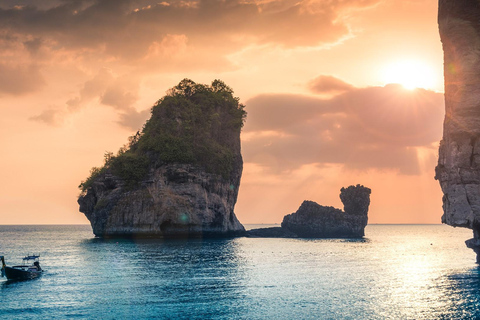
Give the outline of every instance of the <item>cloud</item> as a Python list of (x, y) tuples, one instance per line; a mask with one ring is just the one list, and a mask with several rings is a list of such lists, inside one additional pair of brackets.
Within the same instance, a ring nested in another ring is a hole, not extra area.
[(22, 7), (30, 5), (34, 5), (41, 9), (49, 9), (57, 6), (61, 4), (63, 0), (44, 0), (40, 1), (36, 0), (2, 0), (0, 3), (0, 8), (6, 9), (10, 9), (16, 7)]
[(116, 79), (112, 84), (108, 86), (101, 96), (100, 101), (102, 104), (110, 106), (118, 110), (126, 110), (130, 109), (133, 104), (138, 100), (138, 84), (129, 81), (125, 81), (125, 79)]
[(407, 90), (399, 85), (388, 85), (384, 87), (355, 88), (329, 99), (323, 99), (302, 95), (277, 94), (257, 96), (246, 102), (248, 117), (243, 136), (244, 155), (246, 162), (256, 163), (275, 170), (292, 170), (306, 164), (340, 163), (351, 169), (379, 168), (397, 170), (404, 174), (418, 174), (420, 170), (417, 148), (428, 148), (434, 150), (433, 145), (441, 139), (443, 116), (443, 94), (421, 89)]
[(33, 55), (36, 55), (39, 51), (42, 45), (42, 40), (39, 38), (33, 38), (35, 39), (28, 40), (23, 43), (28, 52)]
[[(181, 73), (204, 70), (217, 73), (239, 68), (228, 56), (251, 46), (294, 48), (303, 47), (314, 47), (336, 43), (351, 36), (351, 30), (344, 17), (349, 11), (369, 7), (381, 0), (337, 0), (325, 1), (299, 0), (200, 0), (194, 1), (172, 0), (163, 1), (141, 0), (5, 0), (0, 3), (0, 92), (19, 96), (45, 88), (60, 88), (59, 97), (68, 94), (65, 110), (46, 108), (39, 117), (49, 124), (48, 116), (63, 117), (91, 103), (99, 102), (115, 109), (119, 117), (119, 124), (132, 128), (137, 119), (143, 118), (134, 108), (139, 96), (139, 85), (148, 76), (174, 72)], [(78, 89), (78, 84), (71, 74), (89, 77)]]
[(41, 112), (39, 115), (30, 117), (30, 120), (39, 122), (44, 123), (48, 125), (54, 126), (58, 126), (62, 124), (64, 119), (64, 111), (58, 110), (60, 109), (53, 107), (51, 107)]
[(0, 62), (0, 93), (15, 95), (20, 95), (36, 91), (45, 85), (45, 81), (38, 66), (34, 64), (24, 65), (15, 65), (5, 64)]
[(137, 80), (129, 78), (125, 76), (116, 76), (109, 68), (101, 68), (97, 74), (83, 84), (78, 96), (67, 101), (67, 105), (72, 109), (77, 108), (83, 104), (85, 104), (94, 99), (99, 99), (102, 104), (114, 107), (116, 109), (128, 109), (138, 100), (138, 84)]
[(108, 86), (115, 80), (114, 76), (110, 70), (106, 68), (101, 68), (98, 73), (89, 80), (84, 83), (79, 93), (79, 96), (69, 99), (66, 103), (69, 107), (70, 111), (74, 111), (83, 105), (87, 103), (93, 99), (102, 96)]
[(217, 56), (232, 52), (246, 45), (257, 44), (273, 44), (289, 47), (315, 46), (336, 42), (350, 35), (350, 28), (341, 18), (344, 11), (354, 8), (363, 8), (379, 2), (379, 0), (363, 1), (346, 0), (322, 1), (293, 1), (289, 0), (269, 1), (212, 0), (184, 1), (97, 0), (53, 1), (48, 5), (39, 6), (38, 1), (23, 1), (24, 6), (0, 6), (0, 29), (18, 35), (28, 35), (36, 39), (48, 39), (57, 50), (64, 49), (81, 51), (87, 49), (103, 53), (106, 57), (114, 57), (130, 61), (145, 58), (154, 43), (160, 44), (168, 37), (185, 37), (192, 48), (216, 48)]
[(139, 89), (138, 80), (124, 76), (116, 76), (109, 68), (102, 68), (94, 76), (83, 84), (78, 95), (67, 100), (65, 109), (51, 108), (44, 111), (38, 116), (29, 119), (34, 120), (41, 121), (47, 124), (56, 125), (60, 123), (59, 119), (62, 119), (70, 113), (76, 112), (80, 109), (94, 102), (98, 102), (106, 106), (112, 107), (116, 111), (119, 118), (118, 124), (129, 129), (138, 130), (144, 121), (148, 118), (149, 110), (139, 112), (133, 107), (138, 99), (138, 91)]
[(120, 119), (118, 122), (121, 126), (134, 130), (138, 131), (141, 130), (143, 125), (146, 121), (151, 115), (151, 113), (150, 109), (143, 110), (139, 112), (135, 109), (131, 108), (122, 113), (119, 114)]
[(312, 93), (322, 94), (326, 94), (339, 93), (352, 90), (354, 88), (352, 85), (332, 76), (322, 75), (312, 80), (308, 83), (308, 87)]

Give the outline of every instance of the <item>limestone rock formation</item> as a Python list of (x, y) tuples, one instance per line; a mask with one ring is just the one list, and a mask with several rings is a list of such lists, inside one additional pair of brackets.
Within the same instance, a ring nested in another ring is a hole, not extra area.
[(285, 216), (280, 228), (268, 228), (249, 230), (246, 235), (254, 237), (291, 237), (314, 238), (358, 238), (364, 236), (364, 229), (368, 221), (368, 209), (370, 202), (370, 189), (360, 185), (356, 185), (341, 189), (340, 198), (344, 206), (344, 211), (328, 206), (322, 206), (312, 201), (304, 201), (296, 212)]
[(472, 229), (474, 237), (466, 242), (467, 246), (473, 249), (477, 254), (477, 261), (480, 261), (480, 3), (476, 1), (463, 0), (459, 1), (440, 0), (438, 16), (439, 29), (444, 53), (445, 105), (446, 110), (443, 135), (439, 150), (439, 158), (435, 177), (440, 183), (443, 194), (443, 205), (444, 213), (442, 217), (442, 222), (452, 226), (464, 227)]
[(240, 132), (245, 114), (243, 107), (232, 95), (232, 91), (223, 82), (214, 81), (211, 86), (199, 85), (190, 80), (184, 80), (174, 88), (152, 108), (152, 116), (142, 131), (130, 139), (130, 144), (120, 150), (117, 155), (107, 154), (104, 167), (92, 169), (92, 175), (80, 185), (82, 192), (78, 200), (80, 211), (84, 213), (91, 223), (94, 234), (100, 237), (130, 236), (143, 237), (223, 237), (243, 235), (245, 229), (234, 214), (243, 166), (240, 148)]
[(141, 187), (126, 191), (124, 181), (110, 174), (106, 174), (98, 178), (93, 185), (83, 197), (79, 198), (80, 211), (84, 213), (91, 223), (95, 235), (103, 237), (120, 236), (160, 236), (165, 237), (188, 236), (228, 236), (241, 235), (245, 229), (235, 216), (233, 209), (237, 198), (240, 179), (239, 175), (235, 182), (224, 180), (220, 177), (206, 173), (202, 168), (186, 164), (169, 164), (156, 169), (141, 183)]

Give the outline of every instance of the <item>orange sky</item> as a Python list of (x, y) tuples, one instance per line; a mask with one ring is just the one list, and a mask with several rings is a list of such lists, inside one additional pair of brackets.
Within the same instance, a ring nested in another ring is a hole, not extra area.
[[(77, 206), (78, 185), (88, 174), (91, 167), (101, 165), (105, 151), (116, 152), (149, 116), (151, 106), (184, 77), (204, 84), (218, 78), (226, 82), (245, 105), (249, 116), (241, 137), (245, 166), (235, 214), (242, 223), (280, 223), (284, 215), (295, 211), (305, 199), (342, 208), (338, 195), (341, 187), (359, 183), (372, 188), (369, 223), (440, 223), (442, 194), (438, 183), (433, 179), (444, 114), (443, 98), (442, 53), (436, 21), (437, 1), (429, 0), (225, 0), (174, 1), (126, 0), (1, 0), (0, 8), (0, 224), (56, 224), (89, 223)], [(408, 90), (416, 85), (424, 89)], [(400, 81), (404, 86), (389, 84)]]

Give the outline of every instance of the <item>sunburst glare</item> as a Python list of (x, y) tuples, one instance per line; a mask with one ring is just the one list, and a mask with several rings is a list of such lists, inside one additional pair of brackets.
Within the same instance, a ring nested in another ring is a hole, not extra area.
[(385, 84), (392, 83), (396, 83), (400, 84), (407, 89), (421, 88), (428, 89), (432, 89), (435, 84), (435, 74), (433, 69), (427, 64), (420, 61), (410, 60), (403, 61), (398, 61), (387, 66), (382, 71), (382, 77), (385, 83)]

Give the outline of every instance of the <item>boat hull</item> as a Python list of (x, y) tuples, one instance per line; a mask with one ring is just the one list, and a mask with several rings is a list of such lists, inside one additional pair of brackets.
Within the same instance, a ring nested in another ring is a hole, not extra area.
[(42, 273), (42, 271), (27, 271), (14, 268), (10, 267), (5, 267), (5, 274), (8, 280), (22, 280), (33, 279), (39, 277)]

